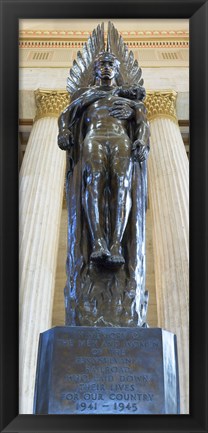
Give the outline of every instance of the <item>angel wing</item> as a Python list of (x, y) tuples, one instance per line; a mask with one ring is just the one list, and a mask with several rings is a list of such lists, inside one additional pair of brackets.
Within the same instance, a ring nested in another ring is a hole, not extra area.
[(127, 44), (124, 42), (122, 37), (114, 26), (112, 22), (108, 22), (107, 48), (107, 51), (112, 52), (117, 58), (120, 62), (120, 73), (117, 81), (119, 85), (126, 85), (130, 86), (137, 85), (143, 86), (143, 80), (141, 77), (142, 71), (138, 64), (138, 61), (134, 59), (134, 55), (132, 51), (129, 52), (128, 49)]
[(104, 23), (97, 26), (97, 28), (93, 30), (92, 35), (88, 39), (88, 41), (84, 44), (82, 52), (78, 51), (77, 55), (77, 59), (73, 61), (73, 65), (69, 72), (69, 75), (67, 79), (67, 91), (72, 94), (81, 87), (87, 87), (94, 84), (94, 61), (96, 57), (99, 53), (105, 49), (104, 38)]

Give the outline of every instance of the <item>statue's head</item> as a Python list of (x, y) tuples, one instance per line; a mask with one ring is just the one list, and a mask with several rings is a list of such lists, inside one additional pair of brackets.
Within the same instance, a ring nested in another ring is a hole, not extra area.
[(120, 63), (119, 61), (114, 54), (106, 51), (101, 51), (98, 55), (95, 60), (94, 65), (95, 77), (101, 79), (106, 79), (111, 80), (118, 75), (120, 67)]

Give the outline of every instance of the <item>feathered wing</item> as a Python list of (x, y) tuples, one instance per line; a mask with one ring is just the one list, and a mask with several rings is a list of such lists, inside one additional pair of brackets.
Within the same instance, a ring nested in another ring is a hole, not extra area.
[(105, 49), (104, 38), (104, 23), (97, 26), (97, 28), (93, 30), (92, 35), (89, 37), (87, 42), (83, 45), (82, 54), (79, 50), (77, 54), (77, 59), (73, 61), (73, 65), (69, 72), (69, 75), (67, 79), (67, 90), (71, 95), (81, 87), (88, 87), (94, 83), (94, 61), (96, 57), (99, 53)]
[(108, 24), (107, 47), (107, 51), (112, 52), (117, 58), (120, 62), (120, 73), (118, 79), (120, 85), (130, 85), (128, 86), (138, 85), (143, 86), (143, 80), (141, 77), (142, 71), (138, 64), (138, 60), (134, 59), (134, 55), (132, 51), (129, 52), (128, 49), (127, 44), (124, 42), (122, 37), (114, 26), (110, 21)]

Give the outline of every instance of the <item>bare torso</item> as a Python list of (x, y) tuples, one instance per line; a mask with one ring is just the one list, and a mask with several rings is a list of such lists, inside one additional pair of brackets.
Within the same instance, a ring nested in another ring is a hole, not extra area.
[(110, 108), (112, 108), (114, 102), (120, 100), (124, 99), (117, 96), (113, 96), (109, 91), (109, 95), (91, 104), (87, 110), (86, 109), (85, 116), (86, 134), (93, 131), (93, 135), (99, 136), (104, 134), (111, 135), (127, 135), (127, 127), (128, 121), (119, 119), (110, 115)]

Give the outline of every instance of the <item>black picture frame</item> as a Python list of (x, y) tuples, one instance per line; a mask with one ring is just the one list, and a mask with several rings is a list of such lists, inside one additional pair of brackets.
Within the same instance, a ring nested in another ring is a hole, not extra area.
[[(207, 119), (208, 87), (207, 83), (208, 71), (208, 41), (206, 28), (208, 24), (208, 0), (157, 0), (111, 1), (29, 0), (1, 0), (1, 57), (2, 63), (1, 98), (1, 145), (0, 150), (1, 172), (1, 197), (3, 206), (1, 208), (1, 300), (0, 304), (1, 312), (1, 389), (1, 432), (60, 432), (106, 432), (111, 433), (132, 432), (195, 432), (200, 433), (208, 431), (206, 408), (208, 407), (207, 394), (208, 389), (207, 384), (207, 316), (208, 312), (207, 297), (207, 287), (208, 203), (208, 161), (207, 140), (208, 136)], [(51, 415), (47, 416), (29, 415), (18, 415), (18, 139), (18, 21), (22, 18), (87, 18), (165, 18), (190, 18), (190, 293), (190, 321), (191, 325), (190, 338), (190, 415), (148, 415), (83, 415), (79, 416)]]

